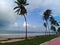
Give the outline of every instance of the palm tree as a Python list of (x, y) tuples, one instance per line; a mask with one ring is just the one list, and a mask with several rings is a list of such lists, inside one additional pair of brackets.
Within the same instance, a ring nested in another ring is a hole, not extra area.
[(57, 26), (59, 26), (58, 22), (55, 20), (53, 16), (51, 16), (50, 19), (51, 25), (51, 29), (55, 31), (57, 35), (56, 25)]
[(47, 28), (49, 28), (48, 25), (48, 20), (50, 15), (51, 17), (50, 13), (51, 15), (51, 10), (47, 9), (43, 14), (43, 19), (46, 21), (46, 32), (48, 29)]
[(26, 17), (27, 11), (25, 7), (25, 6), (29, 5), (27, 2), (27, 0), (18, 0), (14, 2), (18, 5), (13, 9), (15, 10), (16, 8), (16, 11), (15, 12), (20, 15), (23, 16), (24, 16), (24, 17), (26, 24), (26, 35), (25, 39), (27, 39), (27, 21)]

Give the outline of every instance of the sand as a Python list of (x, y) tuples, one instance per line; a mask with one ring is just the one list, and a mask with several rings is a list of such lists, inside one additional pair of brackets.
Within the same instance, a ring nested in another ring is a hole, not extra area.
[(26, 40), (24, 39), (14, 39), (10, 40), (0, 41), (0, 43), (7, 43), (19, 41)]
[[(25, 40), (25, 37), (20, 37), (16, 38), (0, 38), (0, 43), (8, 43), (12, 42), (21, 41)], [(28, 39), (31, 39), (36, 37), (38, 36), (29, 36)]]

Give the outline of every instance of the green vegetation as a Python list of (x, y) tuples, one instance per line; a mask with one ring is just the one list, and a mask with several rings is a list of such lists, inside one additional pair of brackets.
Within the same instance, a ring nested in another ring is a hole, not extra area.
[(17, 42), (9, 43), (0, 44), (1, 45), (38, 45), (42, 43), (50, 40), (57, 37), (56, 35), (51, 35), (53, 36), (42, 36), (38, 37), (38, 36), (32, 39), (29, 39), (22, 41)]

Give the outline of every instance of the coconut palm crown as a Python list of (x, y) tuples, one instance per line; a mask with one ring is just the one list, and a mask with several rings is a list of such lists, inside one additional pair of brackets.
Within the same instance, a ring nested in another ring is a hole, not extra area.
[(16, 11), (15, 12), (20, 15), (28, 14), (27, 13), (27, 11), (25, 7), (23, 7), (29, 5), (27, 2), (27, 0), (18, 0), (14, 2), (18, 5), (13, 9), (15, 10), (16, 8)]
[(43, 19), (45, 19), (47, 21), (51, 13), (51, 10), (47, 9), (44, 13), (43, 16), (44, 14)]

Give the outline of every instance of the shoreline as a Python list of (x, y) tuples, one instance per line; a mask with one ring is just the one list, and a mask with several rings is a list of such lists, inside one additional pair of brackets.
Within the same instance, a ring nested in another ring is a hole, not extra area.
[[(0, 38), (0, 43), (7, 43), (14, 42), (21, 41), (25, 40), (25, 37), (17, 37), (19, 38), (13, 37), (15, 38)], [(31, 39), (38, 37), (41, 37), (39, 36), (29, 36), (26, 38)]]
[[(20, 37), (16, 38), (0, 38), (0, 43), (9, 43), (14, 42), (21, 41), (25, 40), (25, 37)], [(41, 36), (32, 36), (26, 37), (29, 39), (31, 39), (39, 37), (44, 37), (44, 35), (39, 35)], [(50, 35), (45, 35), (48, 36)]]
[[(12, 34), (14, 35), (10, 34), (3, 34), (1, 35), (0, 33), (0, 40), (7, 39), (24, 39), (25, 37), (25, 35), (17, 34)], [(42, 36), (46, 36), (44, 35), (27, 35), (28, 38), (38, 37)], [(55, 34), (50, 34), (53, 35)]]

